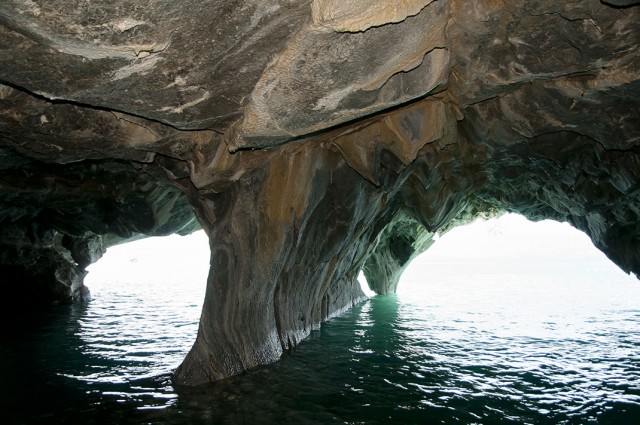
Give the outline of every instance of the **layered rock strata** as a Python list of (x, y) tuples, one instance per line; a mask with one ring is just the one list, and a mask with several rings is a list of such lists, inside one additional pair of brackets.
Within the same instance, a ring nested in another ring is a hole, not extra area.
[(626, 272), (640, 273), (640, 9), (636, 2), (408, 0), (397, 2), (326, 0), (140, 1), (84, 2), (6, 0), (0, 7), (0, 270), (7, 301), (40, 304), (87, 299), (82, 282), (87, 264), (96, 261), (108, 246), (144, 236), (190, 232), (202, 226), (210, 237), (211, 269), (196, 343), (173, 379), (179, 384), (192, 385), (214, 381), (278, 359), (326, 319), (364, 298), (355, 279), (363, 269), (376, 293), (394, 292), (401, 273), (414, 256), (429, 246), (433, 235), (480, 215), (514, 211), (533, 219), (550, 218), (573, 223)]

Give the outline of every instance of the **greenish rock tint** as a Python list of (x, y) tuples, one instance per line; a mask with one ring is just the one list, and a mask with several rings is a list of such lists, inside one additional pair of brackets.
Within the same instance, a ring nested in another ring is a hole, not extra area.
[(378, 235), (366, 261), (362, 269), (370, 289), (379, 295), (396, 293), (400, 279), (405, 270), (416, 257), (427, 250), (435, 241), (436, 233), (443, 234), (457, 226), (468, 224), (479, 218), (486, 219), (497, 217), (505, 213), (482, 203), (480, 200), (475, 200), (464, 208), (446, 225), (437, 231), (430, 231), (410, 214), (401, 209)]
[(377, 294), (382, 295), (396, 292), (401, 275), (414, 258), (428, 249), (434, 242), (433, 238), (435, 233), (427, 231), (421, 224), (405, 212), (401, 211), (394, 218), (379, 234), (369, 256), (364, 265), (362, 270), (366, 278), (369, 288)]

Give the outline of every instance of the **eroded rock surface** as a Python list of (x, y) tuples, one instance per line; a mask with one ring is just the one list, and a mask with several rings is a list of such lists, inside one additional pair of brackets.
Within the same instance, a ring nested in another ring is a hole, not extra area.
[(377, 236), (375, 243), (368, 254), (367, 259), (362, 269), (368, 285), (377, 294), (383, 295), (396, 292), (400, 278), (406, 268), (416, 256), (422, 253), (434, 243), (434, 233), (429, 232), (417, 221), (401, 210), (388, 225)]
[(363, 299), (355, 278), (363, 268), (377, 293), (393, 292), (406, 264), (430, 244), (431, 236), (484, 213), (519, 212), (532, 219), (550, 218), (569, 222), (589, 235), (595, 244), (624, 270), (640, 273), (640, 6), (627, 1), (515, 1), (407, 0), (395, 2), (314, 0), (154, 1), (85, 2), (6, 0), (0, 7), (0, 268), (3, 291), (11, 290), (11, 299), (65, 302), (88, 297), (82, 282), (87, 264), (97, 260), (108, 246), (139, 237), (206, 229), (211, 244), (211, 267), (197, 341), (175, 376), (175, 383), (191, 385), (217, 380), (278, 359), (330, 316)]

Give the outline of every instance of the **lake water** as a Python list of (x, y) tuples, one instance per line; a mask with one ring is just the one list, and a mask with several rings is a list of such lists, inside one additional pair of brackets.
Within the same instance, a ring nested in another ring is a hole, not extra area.
[[(277, 363), (208, 387), (177, 394), (169, 378), (194, 341), (203, 293), (206, 270), (189, 270), (162, 278), (144, 279), (145, 272), (133, 273), (141, 258), (118, 259), (123, 276), (91, 283), (94, 300), (86, 306), (60, 307), (39, 316), (13, 316), (2, 323), (0, 423), (26, 423), (283, 424), (458, 424), (481, 423), (582, 424), (587, 423), (640, 424), (640, 283), (600, 258), (584, 256), (566, 261), (489, 261), (487, 257), (456, 260), (445, 254), (419, 258), (403, 279), (398, 296), (375, 297), (328, 323)], [(171, 250), (173, 257), (185, 252), (179, 248)], [(203, 260), (191, 255), (182, 262)]]

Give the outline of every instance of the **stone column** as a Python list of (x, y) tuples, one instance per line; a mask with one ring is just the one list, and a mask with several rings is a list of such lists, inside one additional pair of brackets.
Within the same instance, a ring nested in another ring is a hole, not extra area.
[[(442, 158), (459, 163), (455, 149), (446, 148), (456, 142), (455, 123), (444, 100), (429, 100), (307, 139), (268, 149), (242, 150), (230, 153), (223, 141), (201, 145), (189, 161), (189, 179), (176, 179), (186, 193), (210, 239), (211, 267), (198, 335), (194, 346), (173, 377), (176, 384), (195, 385), (225, 378), (252, 367), (276, 361), (284, 351), (295, 346), (324, 320), (363, 298), (356, 279), (378, 234), (401, 207), (405, 182), (415, 173), (415, 166), (437, 175), (450, 167), (439, 167)], [(433, 212), (419, 202), (415, 208), (420, 215), (424, 209), (435, 224), (454, 212), (451, 192), (465, 173), (440, 186), (447, 194), (439, 194), (427, 204), (437, 204)], [(433, 162), (415, 163), (419, 152), (430, 153)], [(177, 169), (167, 169), (172, 176), (184, 175)], [(424, 190), (425, 182), (418, 179), (415, 184)]]
[(238, 152), (233, 155), (242, 164), (261, 163), (256, 169), (239, 171), (242, 175), (219, 193), (193, 188), (189, 192), (195, 210), (210, 238), (211, 264), (203, 310), (196, 342), (174, 377), (175, 384), (196, 385), (225, 378), (256, 366), (276, 361), (284, 351), (295, 346), (324, 320), (364, 298), (356, 279), (363, 262), (372, 228), (371, 224), (385, 208), (386, 191), (373, 185), (348, 166), (337, 149), (309, 142), (270, 151)]

